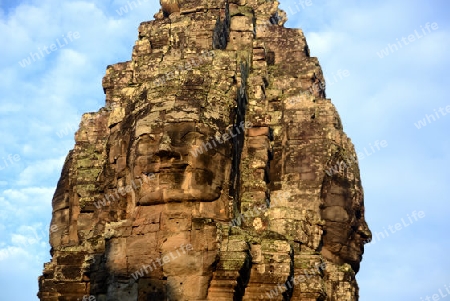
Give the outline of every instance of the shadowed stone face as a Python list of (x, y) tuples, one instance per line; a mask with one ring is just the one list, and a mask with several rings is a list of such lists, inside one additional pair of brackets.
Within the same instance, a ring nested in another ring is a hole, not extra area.
[[(209, 202), (219, 198), (224, 180), (224, 146), (216, 142), (216, 147), (209, 141), (214, 134), (212, 130), (205, 126), (197, 126), (195, 122), (181, 122), (179, 123), (165, 123), (160, 126), (152, 126), (148, 133), (142, 134), (136, 138), (134, 162), (132, 162), (133, 174), (136, 179), (142, 175), (155, 175), (140, 192), (138, 204), (143, 205), (157, 204), (166, 202), (199, 201)], [(208, 142), (210, 146), (206, 146)]]
[(371, 233), (364, 218), (364, 208), (362, 200), (362, 195), (359, 191), (355, 190), (355, 184), (346, 178), (342, 178), (335, 175), (324, 187), (324, 207), (322, 213), (322, 217), (325, 221), (322, 254), (329, 259), (338, 264), (346, 263), (350, 264), (355, 272), (358, 272), (364, 251), (364, 244), (371, 240)]

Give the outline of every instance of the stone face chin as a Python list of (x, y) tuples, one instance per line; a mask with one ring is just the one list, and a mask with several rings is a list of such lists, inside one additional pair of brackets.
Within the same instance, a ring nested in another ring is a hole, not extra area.
[(74, 149), (68, 153), (52, 202), (53, 209), (50, 237), (52, 261), (45, 264), (43, 274), (39, 279), (39, 298), (43, 301), (92, 299), (129, 301), (160, 300), (358, 300), (358, 288), (355, 277), (360, 267), (365, 242), (370, 241), (371, 233), (365, 221), (363, 195), (354, 146), (344, 133), (338, 113), (325, 94), (323, 74), (317, 59), (310, 56), (302, 30), (283, 28), (286, 13), (278, 9), (277, 1), (161, 0), (161, 9), (153, 21), (141, 23), (131, 61), (108, 66), (103, 82), (107, 105), (97, 112), (83, 115)]

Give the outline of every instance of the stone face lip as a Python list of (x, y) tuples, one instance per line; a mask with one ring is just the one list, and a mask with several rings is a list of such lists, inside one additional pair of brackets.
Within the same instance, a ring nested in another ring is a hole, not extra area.
[(354, 146), (344, 133), (338, 113), (325, 94), (323, 74), (317, 59), (311, 56), (302, 30), (285, 28), (286, 14), (278, 8), (278, 2), (269, 0), (188, 0), (161, 0), (161, 9), (153, 21), (141, 23), (130, 61), (108, 66), (103, 82), (107, 105), (97, 112), (83, 115), (73, 149), (67, 156), (52, 202), (53, 209), (50, 238), (52, 261), (45, 264), (43, 274), (39, 279), (39, 297), (41, 301), (110, 300), (215, 300), (358, 300), (358, 287), (354, 276), (359, 270), (365, 243), (372, 238), (364, 218), (363, 192)]

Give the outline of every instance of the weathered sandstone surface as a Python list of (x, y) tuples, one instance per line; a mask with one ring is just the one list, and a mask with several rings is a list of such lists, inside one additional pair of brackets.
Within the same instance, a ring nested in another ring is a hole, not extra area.
[(286, 14), (278, 8), (278, 2), (270, 0), (161, 0), (161, 9), (154, 20), (141, 24), (131, 61), (108, 66), (103, 82), (107, 105), (97, 112), (84, 115), (75, 138), (75, 148), (68, 154), (53, 200), (52, 230), (50, 236), (52, 260), (45, 265), (43, 274), (39, 279), (39, 298), (43, 301), (97, 300), (101, 301), (194, 300), (232, 301), (237, 300), (359, 300), (356, 279), (365, 244), (372, 237), (364, 218), (363, 192), (357, 162), (343, 164), (356, 156), (353, 144), (344, 133), (337, 111), (325, 94), (323, 75), (318, 60), (311, 56), (302, 30), (285, 28)]

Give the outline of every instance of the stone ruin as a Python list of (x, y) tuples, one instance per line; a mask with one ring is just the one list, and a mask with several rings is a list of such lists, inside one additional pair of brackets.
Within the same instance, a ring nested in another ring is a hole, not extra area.
[(363, 193), (357, 161), (352, 164), (341, 164), (356, 156), (354, 146), (345, 134), (337, 111), (325, 94), (323, 73), (317, 59), (311, 56), (302, 30), (285, 28), (286, 14), (278, 8), (279, 2), (270, 0), (161, 0), (161, 8), (152, 21), (141, 23), (130, 61), (108, 66), (103, 81), (107, 104), (97, 112), (84, 114), (75, 138), (75, 147), (68, 153), (52, 203), (53, 209), (50, 238), (52, 258), (39, 278), (39, 297), (41, 301), (89, 301), (208, 300), (219, 301), (282, 300), (329, 301), (358, 300), (358, 287), (354, 276), (359, 270), (365, 243), (372, 238), (364, 218)]

